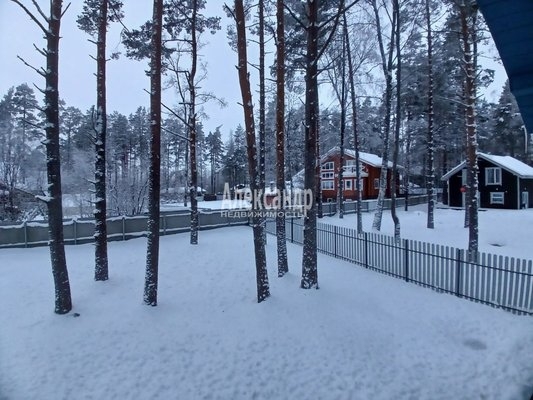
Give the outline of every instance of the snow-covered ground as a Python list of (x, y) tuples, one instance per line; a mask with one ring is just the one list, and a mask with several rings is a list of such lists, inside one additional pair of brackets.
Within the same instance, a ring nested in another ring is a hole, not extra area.
[(190, 246), (187, 234), (161, 237), (159, 305), (154, 308), (142, 305), (146, 238), (109, 243), (110, 281), (93, 282), (93, 248), (90, 244), (66, 247), (75, 311), (80, 317), (53, 315), (53, 288), (47, 248), (0, 250), (0, 304), (0, 400), (51, 399), (356, 399), (481, 399), (508, 400), (528, 399), (533, 391), (533, 319), (428, 290), (319, 254), (319, 290), (299, 290), (302, 247), (289, 245), (290, 274), (281, 279), (276, 276), (275, 240), (271, 237), (267, 246), (272, 297), (262, 304), (255, 303), (255, 276), (251, 229), (243, 226), (201, 232), (199, 246)]
[[(479, 250), (483, 252), (528, 259), (533, 259), (533, 249), (531, 242), (533, 231), (533, 209), (523, 210), (508, 210), (484, 209), (479, 211)], [(441, 244), (463, 249), (468, 248), (468, 228), (464, 228), (464, 210), (445, 208), (441, 206), (435, 209), (435, 229), (427, 229), (427, 205), (410, 206), (408, 212), (398, 209), (401, 230), (401, 234), (403, 238)], [(356, 228), (356, 214), (346, 214), (343, 219), (339, 219), (338, 215), (321, 219), (320, 222), (353, 228)], [(381, 234), (394, 235), (394, 226), (391, 216), (390, 210), (384, 210), (383, 214)], [(363, 229), (371, 232), (374, 213), (370, 213), (362, 213), (363, 219)]]

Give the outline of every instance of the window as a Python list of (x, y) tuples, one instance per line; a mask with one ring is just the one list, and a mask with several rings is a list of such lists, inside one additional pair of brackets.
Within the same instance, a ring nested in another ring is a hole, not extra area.
[(321, 174), (321, 178), (324, 179), (333, 179), (334, 177), (334, 172), (324, 172)]
[(348, 180), (344, 180), (344, 190), (352, 190), (352, 180), (350, 179), (346, 179)]
[(487, 167), (489, 168), (485, 168), (485, 184), (488, 185), (501, 185), (502, 180), (501, 177), (501, 168), (497, 167)]
[(331, 161), (323, 164), (321, 168), (323, 170), (334, 170), (334, 163), (335, 162)]
[(490, 195), (490, 204), (504, 204), (504, 193), (502, 192), (491, 192)]
[(462, 171), (462, 176), (461, 174), (462, 180), (462, 186), (466, 186), (467, 184), (467, 170), (465, 167)]
[(348, 166), (355, 166), (356, 164), (355, 165), (355, 160), (345, 160), (345, 165)]
[(333, 190), (334, 188), (334, 181), (332, 180), (322, 180), (321, 182), (321, 186), (322, 190)]
[(374, 181), (374, 188), (375, 190), (379, 190), (380, 184), (380, 180), (379, 178), (375, 178)]

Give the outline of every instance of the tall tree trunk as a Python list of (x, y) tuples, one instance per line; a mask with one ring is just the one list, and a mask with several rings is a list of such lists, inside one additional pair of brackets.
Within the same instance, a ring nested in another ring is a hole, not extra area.
[(357, 233), (363, 233), (361, 202), (362, 202), (361, 183), (361, 169), (359, 153), (360, 148), (357, 124), (357, 104), (355, 86), (355, 73), (351, 53), (351, 49), (348, 31), (347, 20), (346, 14), (344, 14), (344, 33), (346, 44), (348, 62), (350, 91), (352, 108), (352, 124), (354, 145), (356, 169), (356, 177), (355, 188), (357, 192), (356, 214), (357, 218)]
[(476, 77), (475, 54), (473, 54), (473, 49), (475, 41), (475, 14), (477, 10), (462, 1), (460, 7), (461, 29), (466, 74), (465, 75), (464, 86), (466, 109), (467, 158), (468, 162), (467, 178), (469, 234), (468, 253), (469, 260), (473, 261), (477, 260), (478, 248), (478, 174), (479, 170), (477, 162), (477, 136), (475, 103), (476, 99)]
[(346, 102), (347, 104), (345, 85), (346, 73), (345, 69), (346, 59), (346, 39), (345, 39), (344, 30), (342, 36), (342, 53), (341, 60), (342, 64), (341, 69), (341, 82), (340, 105), (340, 156), (338, 178), (338, 201), (339, 217), (341, 220), (344, 216), (344, 182), (343, 178), (344, 169), (345, 149), (344, 145), (346, 125)]
[(376, 21), (378, 43), (381, 57), (381, 62), (386, 85), (384, 104), (385, 112), (382, 129), (383, 139), (382, 164), (380, 176), (380, 184), (377, 202), (377, 207), (373, 222), (373, 229), (380, 231), (387, 185), (388, 165), (388, 155), (389, 149), (391, 117), (392, 99), (392, 81), (393, 61), (395, 28), (395, 18), (394, 14), (391, 26), (390, 44), (388, 47), (388, 56), (386, 56), (380, 20), (380, 13), (377, 5), (376, 0), (372, 0), (372, 4)]
[(284, 276), (288, 271), (287, 249), (286, 242), (285, 219), (285, 161), (285, 75), (285, 44), (283, 0), (277, 0), (277, 47), (276, 70), (276, 83), (277, 87), (276, 100), (276, 123), (277, 185), (279, 204), (276, 220), (277, 252), (278, 277)]
[(60, 23), (62, 16), (62, 0), (52, 0), (50, 4), (51, 8), (48, 20), (48, 29), (46, 33), (47, 47), (46, 57), (47, 65), (45, 76), (46, 83), (44, 112), (46, 119), (45, 129), (46, 137), (47, 174), (49, 197), (47, 202), (48, 212), (49, 244), (55, 289), (55, 313), (62, 314), (68, 313), (72, 308), (71, 292), (64, 248), (61, 173), (59, 134), (59, 95), (58, 91)]
[(430, 0), (426, 0), (425, 5), (427, 36), (428, 79), (428, 120), (427, 143), (427, 170), (426, 181), (428, 197), (428, 205), (427, 228), (434, 229), (435, 188), (435, 176), (434, 153), (434, 107), (433, 88), (434, 84), (433, 63), (433, 49), (432, 32), (430, 6)]
[(396, 73), (396, 113), (394, 135), (393, 160), (391, 182), (391, 214), (394, 224), (394, 235), (395, 241), (398, 245), (400, 242), (400, 222), (396, 211), (396, 200), (397, 174), (399, 150), (400, 131), (401, 123), (401, 57), (400, 34), (400, 9), (399, 0), (393, 0), (393, 8), (394, 18), (396, 21), (396, 29), (395, 42), (397, 66)]
[[(259, 172), (257, 166), (257, 155), (254, 118), (252, 96), (247, 65), (247, 51), (245, 17), (243, 0), (235, 0), (235, 16), (237, 32), (238, 70), (239, 81), (241, 92), (246, 134), (248, 162), (249, 173), (251, 180), (251, 189), (254, 197), (256, 195), (259, 184)], [(265, 245), (262, 235), (261, 217), (257, 215), (258, 213), (256, 201), (252, 201), (252, 219), (256, 268), (257, 300), (259, 303), (267, 299), (270, 295), (266, 261)]]
[(198, 226), (199, 222), (197, 198), (198, 177), (197, 170), (197, 159), (196, 155), (197, 139), (196, 113), (195, 108), (196, 97), (195, 78), (197, 70), (197, 36), (196, 32), (197, 6), (197, 0), (193, 0), (193, 7), (191, 21), (192, 28), (191, 29), (191, 69), (188, 75), (188, 82), (190, 98), (189, 99), (190, 104), (188, 124), (190, 145), (190, 187), (191, 215), (190, 238), (190, 244), (194, 245), (198, 244)]
[[(316, 181), (317, 135), (318, 123), (317, 119), (318, 109), (318, 82), (317, 78), (318, 70), (317, 66), (318, 58), (318, 1), (307, 0), (308, 23), (307, 32), (307, 47), (305, 81), (306, 90), (305, 97), (305, 158), (304, 162), (305, 168), (304, 189), (316, 194)], [(304, 221), (304, 233), (301, 288), (307, 289), (312, 288), (318, 288), (317, 253), (317, 210), (315, 201), (308, 208)], [(320, 172), (320, 163), (318, 167)]]
[(47, 45), (46, 51), (41, 53), (46, 56), (46, 70), (38, 70), (34, 68), (39, 74), (45, 78), (44, 103), (45, 125), (46, 141), (45, 139), (48, 191), (48, 195), (42, 199), (47, 203), (48, 217), (49, 245), (55, 293), (55, 313), (60, 314), (68, 313), (72, 308), (71, 293), (64, 246), (61, 177), (61, 170), (59, 136), (59, 95), (58, 91), (59, 77), (59, 51), (60, 29), (62, 14), (62, 0), (50, 0), (50, 17), (43, 17), (47, 23), (42, 24), (37, 16), (42, 14), (39, 8), (39, 14), (34, 14), (18, 0), (11, 0), (24, 10), (43, 32)]
[(106, 96), (106, 42), (107, 26), (108, 0), (100, 0), (100, 9), (98, 23), (97, 54), (97, 104), (96, 135), (95, 150), (96, 154), (95, 165), (95, 194), (96, 198), (94, 215), (95, 221), (95, 280), (100, 281), (108, 280), (107, 228), (106, 220), (107, 214), (106, 189), (106, 147), (107, 125)]
[[(259, 133), (259, 187), (261, 191), (265, 191), (265, 151), (265, 115), (266, 111), (265, 100), (265, 38), (264, 15), (264, 0), (258, 0), (259, 26), (258, 25), (259, 34)], [(267, 239), (266, 232), (266, 218), (262, 216), (261, 222), (262, 234), (265, 244)], [(265, 197), (261, 195), (261, 203)]]
[(188, 202), (187, 197), (188, 199), (189, 194), (188, 190), (190, 190), (187, 186), (191, 185), (190, 184), (189, 179), (189, 175), (190, 165), (189, 160), (190, 144), (189, 146), (190, 140), (190, 131), (191, 130), (187, 129), (187, 137), (188, 141), (185, 146), (185, 158), (184, 162), (185, 168), (185, 176), (184, 185), (186, 186), (184, 189), (184, 207), (188, 207)]
[[(411, 124), (412, 114), (408, 109), (406, 118), (407, 120), (406, 132), (405, 147), (406, 161), (404, 177), (404, 197), (405, 195), (404, 211), (408, 212), (409, 206), (409, 193), (411, 170), (411, 149), (412, 141)], [(422, 164), (425, 165), (425, 158)]]
[(149, 189), (148, 220), (148, 239), (144, 297), (145, 304), (153, 306), (157, 306), (158, 274), (159, 247), (160, 203), (160, 145), (161, 123), (161, 57), (163, 0), (154, 0), (153, 5), (153, 23), (151, 41), (151, 50), (150, 73), (151, 80), (150, 101), (151, 125), (150, 148)]
[(323, 218), (323, 199), (321, 183), (321, 161), (320, 138), (319, 109), (318, 103), (319, 105), (318, 81), (317, 83), (315, 96), (316, 112), (315, 117), (316, 125), (315, 129), (316, 145), (316, 166), (319, 166), (316, 170), (315, 187), (315, 191), (316, 195), (315, 198), (317, 203), (316, 210), (316, 214), (318, 218)]

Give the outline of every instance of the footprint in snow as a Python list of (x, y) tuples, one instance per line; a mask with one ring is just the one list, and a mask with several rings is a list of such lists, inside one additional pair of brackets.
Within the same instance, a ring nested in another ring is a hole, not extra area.
[(487, 349), (487, 345), (483, 342), (481, 340), (475, 339), (467, 339), (462, 343), (466, 346), (474, 350), (483, 350)]

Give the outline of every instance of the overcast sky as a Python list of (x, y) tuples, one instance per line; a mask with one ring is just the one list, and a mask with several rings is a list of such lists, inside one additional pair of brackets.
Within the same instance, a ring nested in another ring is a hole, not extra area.
[[(223, 16), (222, 30), (213, 35), (204, 32), (202, 39), (207, 45), (201, 49), (202, 61), (208, 63), (208, 79), (200, 84), (202, 90), (226, 99), (228, 106), (222, 109), (215, 103), (205, 105), (205, 111), (209, 118), (203, 121), (206, 133), (223, 124), (222, 131), (226, 134), (244, 119), (242, 109), (237, 103), (241, 101), (236, 68), (237, 55), (229, 47), (226, 36), (226, 24), (232, 20), (227, 19), (222, 9), (223, 1), (219, 0), (207, 2), (206, 16)], [(44, 66), (45, 60), (33, 49), (33, 42), (39, 47), (45, 46), (41, 31), (17, 5), (7, 0), (0, 0), (0, 37), (2, 41), (0, 63), (0, 96), (4, 95), (10, 87), (26, 82), (40, 87), (44, 86), (44, 79), (17, 59), (17, 54), (36, 67)], [(95, 53), (95, 46), (87, 41), (88, 35), (77, 28), (76, 19), (81, 11), (83, 2), (79, 0), (73, 0), (71, 5), (62, 21), (60, 49), (60, 95), (68, 105), (77, 107), (85, 111), (96, 102), (95, 81), (94, 75), (96, 64), (89, 55)], [(143, 90), (149, 88), (149, 79), (144, 72), (147, 68), (147, 61), (133, 61), (126, 58), (124, 54), (119, 59), (108, 62), (107, 88), (108, 92), (108, 112), (117, 111), (127, 115), (133, 112), (140, 106), (149, 107), (149, 95)], [(125, 17), (124, 22), (128, 28), (135, 28), (152, 17), (152, 1), (126, 0), (124, 4)], [(108, 51), (124, 51), (119, 44), (121, 27), (117, 24), (113, 24), (108, 35)], [(170, 106), (175, 106), (178, 100), (172, 88), (164, 93), (164, 102)], [(38, 0), (47, 13), (49, 1)], [(26, 0), (22, 2), (32, 9), (31, 1)], [(36, 95), (40, 101), (43, 95), (36, 91)]]
[[(204, 106), (208, 119), (203, 120), (206, 133), (213, 130), (221, 124), (224, 136), (244, 120), (242, 109), (238, 104), (240, 96), (236, 67), (237, 55), (229, 47), (226, 36), (226, 25), (233, 22), (225, 17), (222, 0), (208, 0), (205, 16), (222, 16), (222, 30), (213, 35), (204, 32), (202, 39), (206, 45), (201, 49), (202, 61), (208, 63), (208, 75), (206, 81), (201, 83), (201, 90), (224, 98), (227, 102), (228, 106), (222, 110), (215, 102)], [(32, 70), (22, 64), (17, 55), (21, 56), (34, 66), (39, 67), (44, 65), (44, 58), (33, 49), (34, 42), (39, 48), (45, 46), (41, 31), (16, 4), (6, 0), (0, 0), (0, 37), (2, 41), (0, 63), (0, 96), (4, 95), (9, 88), (25, 82), (43, 87), (44, 80)], [(61, 30), (62, 37), (60, 51), (60, 95), (69, 106), (75, 106), (85, 111), (96, 102), (94, 73), (96, 65), (89, 55), (95, 53), (95, 46), (87, 41), (88, 36), (77, 28), (75, 21), (82, 8), (83, 0), (73, 0), (71, 6), (63, 19)], [(117, 111), (127, 115), (133, 112), (140, 106), (149, 107), (149, 96), (144, 90), (149, 88), (149, 79), (144, 72), (147, 68), (147, 61), (132, 61), (122, 55), (119, 60), (113, 60), (108, 63), (107, 87), (108, 91), (108, 112)], [(147, 0), (124, 0), (125, 17), (124, 22), (128, 28), (136, 28), (152, 16), (152, 2)], [(489, 59), (497, 54), (495, 49), (490, 50), (479, 60), (487, 67), (496, 69), (496, 80), (485, 93), (491, 101), (497, 101), (506, 76), (502, 66)], [(113, 24), (108, 35), (108, 52), (123, 51), (120, 45), (120, 24)], [(173, 89), (167, 89), (163, 96), (163, 101), (170, 106), (176, 106), (178, 101)], [(47, 13), (49, 0), (38, 0)], [(250, 59), (257, 56), (257, 49), (251, 48)], [(23, 1), (33, 10), (30, 0)], [(251, 67), (252, 82), (256, 72)], [(41, 100), (42, 96), (36, 91), (37, 97)], [(254, 92), (255, 101), (258, 95)]]

